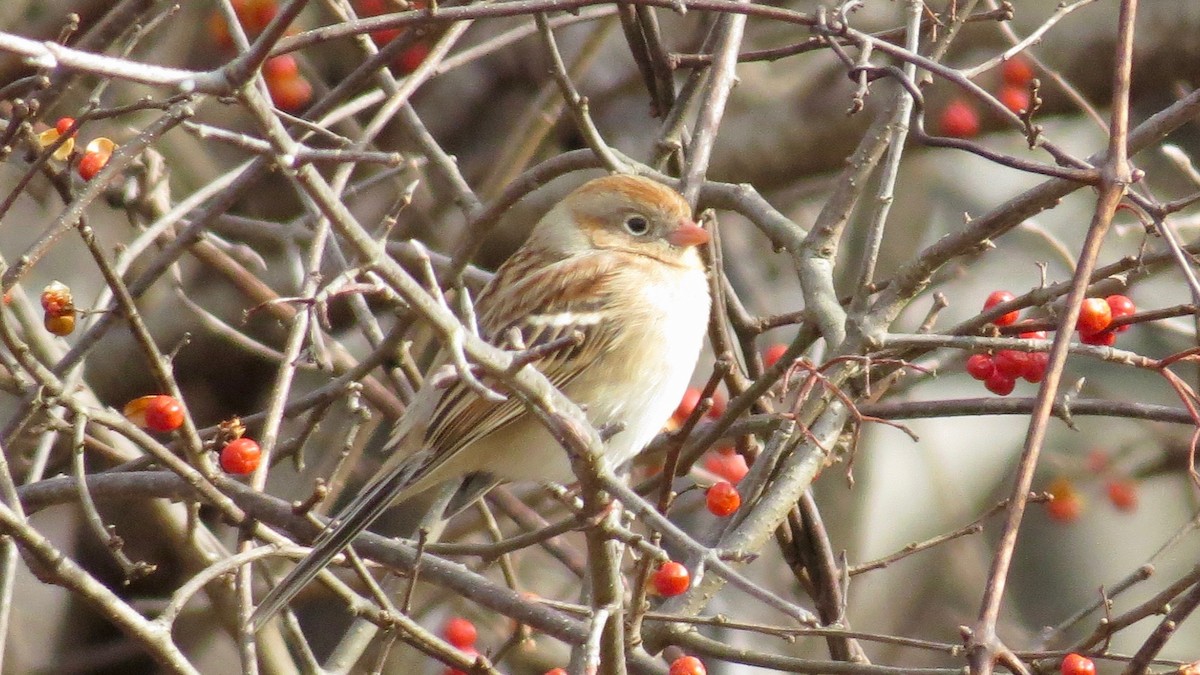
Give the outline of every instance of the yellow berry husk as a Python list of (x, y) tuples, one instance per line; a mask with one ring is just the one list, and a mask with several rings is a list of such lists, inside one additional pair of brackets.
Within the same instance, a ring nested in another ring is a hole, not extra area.
[(76, 314), (73, 308), (68, 311), (55, 314), (47, 313), (44, 318), (44, 327), (53, 334), (59, 336), (65, 336), (70, 334), (75, 330)]

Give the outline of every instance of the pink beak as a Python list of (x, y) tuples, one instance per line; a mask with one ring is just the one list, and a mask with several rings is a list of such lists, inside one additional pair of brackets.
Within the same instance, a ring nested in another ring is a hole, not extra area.
[(701, 245), (707, 243), (710, 239), (710, 233), (690, 220), (683, 219), (676, 228), (666, 235), (666, 239), (671, 245), (679, 247), (687, 247)]

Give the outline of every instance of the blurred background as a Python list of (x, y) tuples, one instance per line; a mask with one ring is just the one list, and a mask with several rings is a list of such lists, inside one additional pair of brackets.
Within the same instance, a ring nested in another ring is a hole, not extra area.
[[(1032, 503), (1021, 531), (998, 632), (1008, 647), (1023, 655), (1067, 649), (1094, 631), (1102, 612), (1053, 630), (1146, 563), (1155, 573), (1113, 599), (1110, 613), (1121, 614), (1196, 570), (1198, 490), (1186, 472), (1192, 425), (1100, 416), (1076, 416), (1069, 425), (1053, 419), (1034, 486), (1078, 507), (1059, 511)], [(849, 485), (845, 462), (827, 468), (813, 487), (835, 553), (856, 566), (969, 524), (1008, 496), (1029, 416), (1012, 413), (901, 420), (920, 440), (880, 424), (864, 424)], [(709, 180), (752, 185), (768, 203), (805, 231), (814, 222), (871, 122), (897, 90), (886, 79), (873, 84), (864, 111), (848, 116), (856, 84), (828, 48), (741, 64), (708, 171)], [(564, 105), (529, 16), (476, 21), (412, 97), (414, 112), (486, 206), (529, 168), (586, 144)], [(138, 308), (161, 351), (174, 354), (172, 371), (197, 428), (264, 410), (288, 328), (245, 290), (207, 261), (185, 256), (139, 297)], [(1118, 1), (1013, 0), (1011, 21), (976, 20), (962, 26), (942, 60), (951, 68), (972, 69), (1052, 21), (1022, 58), (1041, 83), (1037, 121), (1047, 138), (1080, 158), (1103, 152), (1108, 131), (1080, 108), (1083, 100), (1107, 123)], [(2, 32), (40, 41), (59, 39), (72, 12), (80, 19), (66, 44), (144, 63), (196, 70), (216, 69), (237, 54), (214, 2), (8, 0), (0, 5)], [(993, 515), (976, 532), (851, 578), (845, 613), (856, 631), (961, 645), (960, 626), (975, 622), (1001, 518)], [(85, 208), (88, 223), (114, 258), (155, 219), (129, 197), (157, 194), (171, 207), (198, 196), (176, 227), (223, 191), (212, 186), (257, 153), (251, 146), (204, 137), (197, 124), (258, 138), (257, 126), (236, 101), (200, 96), (190, 122), (151, 142), (161, 165), (142, 158)], [(1081, 188), (974, 253), (953, 259), (895, 321), (893, 333), (916, 333), (940, 292), (947, 302), (934, 333), (973, 318), (993, 290), (1026, 291), (1069, 280), (1096, 203), (1094, 190)], [(39, 511), (31, 525), (140, 612), (153, 617), (172, 592), (207, 563), (163, 523), (197, 516), (226, 547), (235, 547), (238, 534), (211, 511), (152, 499), (105, 501), (98, 506), (133, 558), (158, 565), (155, 574), (127, 582), (73, 502)], [(1046, 180), (959, 150), (911, 144), (903, 155), (876, 278), (887, 279), (926, 247)], [(10, 202), (0, 217), (0, 255), (11, 266), (65, 210), (64, 192), (78, 196), (86, 181), (60, 161), (54, 178), (29, 169), (38, 152), (28, 139), (64, 117), (79, 117), (91, 102), (106, 109), (173, 94), (165, 88), (59, 69), (46, 89), (0, 101), (0, 116), (21, 121), (17, 104), (40, 101), (25, 136), (7, 135), (0, 187)], [(4, 653), (5, 673), (140, 673), (161, 668), (94, 609), (18, 564)], [(613, 7), (599, 4), (555, 17), (558, 46), (605, 142), (636, 160), (651, 163), (662, 128)], [(471, 220), (407, 123), (386, 124), (369, 149), (401, 153), (398, 166), (359, 163), (343, 201), (368, 228), (394, 214), (390, 240), (418, 239), (435, 253), (454, 254)], [(207, 240), (282, 298), (299, 294), (313, 223), (288, 177), (275, 170), (237, 193), (206, 230)], [(1196, 89), (1200, 57), (1200, 2), (1142, 0), (1137, 24), (1130, 122), (1135, 126)], [(805, 307), (793, 260), (743, 214), (719, 213), (725, 272), (733, 290), (752, 317), (798, 312)], [(81, 310), (96, 307), (106, 284), (78, 237), (66, 236), (22, 276), (5, 311), (42, 362), (52, 368), (79, 337), (36, 334), (38, 293), (54, 279), (69, 285)], [(279, 441), (303, 446), (304, 468), (283, 461), (271, 471), (268, 492), (300, 500), (334, 467), (343, 444), (360, 448), (372, 425), (395, 414), (371, 403), (372, 421), (360, 430), (353, 407), (339, 399), (313, 428), (307, 415), (285, 418)], [(926, 131), (965, 137), (1007, 155), (1049, 162), (1014, 126), (950, 83), (935, 76), (923, 86)], [(96, 406), (116, 408), (158, 386), (133, 335), (119, 325), (100, 336), (69, 381)], [(306, 45), (266, 83), (278, 109), (298, 116), (368, 59), (362, 47), (345, 37)], [(1183, 407), (1163, 378), (1144, 369), (1072, 355), (1063, 383), (1076, 397)], [(203, 594), (189, 604), (172, 634), (194, 666), (204, 673), (240, 672), (227, 616)], [(475, 287), (519, 244), (542, 211), (592, 173), (574, 171), (519, 201), (485, 237), (466, 279)], [(937, 349), (887, 391), (887, 403), (993, 397), (964, 371), (962, 352)], [(1, 441), (18, 485), (70, 471), (72, 435), (40, 418)], [(480, 632), (477, 650), (494, 653), (519, 633), (507, 618), (433, 586), (417, 593), (414, 617), (435, 633), (452, 614), (471, 618)], [(1180, 270), (1169, 262), (1132, 268), (1097, 287), (1151, 310), (1196, 302)], [(578, 602), (579, 578), (538, 549), (511, 555), (520, 589), (554, 601)], [(1197, 346), (1195, 317), (1182, 316), (1134, 325), (1117, 347), (1156, 359)], [(1183, 165), (1156, 145), (1132, 159), (1146, 175), (1139, 188), (1161, 203), (1189, 196), (1200, 187)], [(1134, 209), (1119, 211), (1098, 265), (1168, 250)], [(828, 658), (826, 641), (707, 627), (702, 632), (736, 648), (816, 659)], [(499, 671), (537, 674), (568, 663), (565, 645), (533, 634), (506, 653)], [(446, 25), (370, 35), (378, 45), (406, 41), (389, 68), (398, 79), (421, 67)], [(962, 666), (961, 657), (893, 642), (863, 640), (871, 662), (905, 668)], [(834, 272), (840, 293), (851, 294), (872, 210), (869, 198), (852, 213)], [(810, 601), (775, 545), (767, 545), (746, 571), (753, 579), (803, 605)], [(656, 12), (671, 53), (696, 54), (711, 24), (711, 14)], [(77, 144), (102, 136), (126, 144), (162, 114), (161, 106), (86, 121)], [(349, 301), (331, 301), (326, 336), (360, 359), (373, 349)], [(806, 26), (750, 17), (742, 52), (800, 43), (812, 36)], [(1152, 670), (1169, 673), (1200, 656), (1200, 625), (1181, 623)], [(864, 33), (901, 28), (905, 3), (866, 0), (847, 19)], [(726, 587), (704, 612), (746, 622), (779, 623), (779, 616)], [(6, 355), (0, 420), (10, 432), (30, 401)], [(317, 596), (302, 619), (318, 652), (324, 627), (346, 624), (334, 601)], [(1136, 653), (1160, 621), (1152, 616), (1116, 633), (1106, 647), (1118, 656)], [(330, 382), (319, 352), (308, 351), (289, 399), (296, 399)], [(385, 671), (443, 672), (447, 666), (398, 643)], [(310, 3), (293, 25), (293, 34), (343, 22), (333, 1)], [(1165, 139), (1186, 159), (1200, 158), (1200, 127), (1194, 118)], [(703, 492), (683, 493), (671, 516), (685, 525), (703, 526)], [(0, 88), (36, 72), (0, 44)], [(356, 139), (378, 108), (376, 99), (330, 128)], [(971, 81), (997, 97), (1011, 84), (1003, 67), (976, 74)], [(1194, 243), (1200, 216), (1190, 207), (1170, 219), (1184, 244)], [(755, 349), (791, 343), (805, 325), (784, 325), (759, 336)], [(116, 452), (88, 454), (88, 472), (102, 472), (132, 460)], [(477, 513), (469, 512), (450, 529), (467, 540), (483, 541)], [(250, 33), (268, 0), (239, 0), (239, 16)], [(955, 131), (946, 112), (957, 104), (973, 112), (977, 130)], [(381, 0), (351, 4), (361, 16), (401, 11), (405, 7)], [(168, 237), (129, 262), (129, 278), (152, 265)], [(794, 1), (772, 5), (814, 15), (834, 4)], [(710, 658), (709, 673), (768, 672)], [(386, 301), (369, 303), (386, 331), (398, 315)], [(714, 475), (701, 462), (679, 485), (710, 484)], [(945, 21), (955, 0), (927, 2), (930, 17)], [(552, 510), (537, 488), (517, 485), (516, 494)], [(702, 388), (713, 369), (711, 351), (696, 370), (695, 385)], [(1197, 369), (1181, 363), (1172, 370), (1195, 387)], [(1018, 381), (1012, 398), (1034, 397), (1037, 385)], [(431, 338), (417, 330), (414, 351), (420, 362)], [(501, 584), (498, 567), (463, 559)], [(1056, 306), (1027, 309), (1025, 317), (1053, 317)], [(322, 273), (330, 280), (342, 271), (331, 254)], [(1098, 660), (1100, 672), (1122, 672), (1122, 662)], [(371, 80), (339, 102), (377, 90)], [(354, 476), (371, 475), (369, 451)], [(807, 354), (818, 362), (826, 349), (819, 341)], [(582, 534), (565, 538), (582, 553)], [(263, 670), (288, 672), (278, 659)], [(979, 1), (976, 14), (997, 9)]]

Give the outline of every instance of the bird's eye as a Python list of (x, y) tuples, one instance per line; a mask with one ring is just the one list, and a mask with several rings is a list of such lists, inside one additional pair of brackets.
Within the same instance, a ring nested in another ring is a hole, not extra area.
[(640, 236), (646, 234), (649, 229), (649, 223), (647, 219), (639, 215), (633, 215), (626, 218), (624, 225), (627, 231), (634, 235)]

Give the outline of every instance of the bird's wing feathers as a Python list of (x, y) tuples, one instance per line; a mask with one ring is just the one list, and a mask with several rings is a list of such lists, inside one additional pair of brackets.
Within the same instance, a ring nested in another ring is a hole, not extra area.
[[(605, 307), (613, 300), (605, 289), (611, 289), (610, 277), (617, 272), (619, 262), (603, 255), (551, 264), (518, 254), (503, 265), (476, 304), (484, 337), (496, 343), (516, 328), (527, 348), (541, 346), (580, 330), (584, 335), (583, 342), (553, 351), (532, 363), (557, 387), (563, 388), (597, 361), (597, 357), (614, 346), (621, 324), (606, 319)], [(512, 396), (500, 403), (487, 402), (458, 380), (448, 386), (433, 410), (429, 424), (403, 425), (399, 429), (426, 429), (423, 450), (394, 463), (348, 505), (314, 543), (312, 551), (264, 598), (250, 621), (255, 628), (281, 608), (364, 529), (402, 495), (473, 442), (515, 421), (525, 412), (524, 403)], [(392, 437), (388, 443), (394, 446), (403, 439)]]
[[(608, 278), (617, 272), (616, 263), (605, 256), (594, 256), (594, 264), (548, 265), (535, 271), (523, 269), (522, 260), (515, 259), (501, 269), (492, 283), (479, 298), (480, 322), (484, 336), (494, 343), (502, 341), (515, 329), (527, 349), (543, 346), (579, 331), (585, 336), (581, 343), (562, 347), (533, 362), (555, 387), (564, 388), (582, 373), (616, 342), (619, 323), (606, 319), (605, 307), (613, 300), (602, 289), (611, 288)], [(441, 399), (427, 433), (427, 446), (438, 449), (438, 459), (444, 460), (475, 441), (511, 423), (525, 412), (523, 403), (514, 397), (498, 404), (481, 399), (460, 382), (455, 382)], [(502, 298), (492, 292), (499, 286), (508, 286)]]

